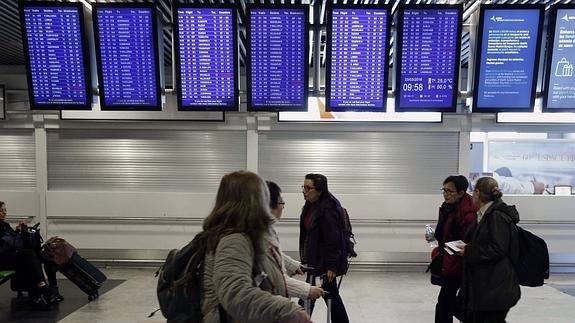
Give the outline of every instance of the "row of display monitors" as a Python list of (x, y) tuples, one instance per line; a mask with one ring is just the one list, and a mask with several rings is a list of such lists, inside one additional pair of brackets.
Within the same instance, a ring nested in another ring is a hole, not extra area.
[[(149, 4), (99, 3), (92, 5), (92, 24), (86, 24), (82, 3), (20, 2), (20, 8), (31, 105), (32, 109), (90, 109), (92, 101), (92, 81), (87, 29), (93, 27), (101, 110), (161, 110), (160, 59), (158, 45), (159, 26), (155, 7)], [(396, 29), (397, 51), (394, 55), (396, 76), (395, 111), (427, 111), (454, 112), (457, 104), (463, 5), (405, 5), (398, 9)], [(544, 5), (481, 5), (478, 32), (478, 50), (475, 60), (473, 112), (516, 111), (533, 111), (544, 16)], [(391, 30), (391, 7), (380, 5), (327, 5), (326, 110), (386, 112)], [(237, 111), (239, 104), (238, 42), (237, 13), (234, 6), (214, 5), (178, 5), (174, 9), (173, 28), (178, 108), (182, 110)], [(247, 106), (250, 111), (307, 111), (309, 39), (308, 5), (247, 5)], [(560, 5), (553, 8), (550, 22), (543, 109), (547, 111), (575, 111), (575, 78), (573, 74), (575, 31), (575, 6)]]

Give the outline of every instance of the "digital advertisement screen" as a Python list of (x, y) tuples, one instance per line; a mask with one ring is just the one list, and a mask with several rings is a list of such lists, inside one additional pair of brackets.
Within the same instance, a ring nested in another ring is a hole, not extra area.
[(462, 6), (419, 6), (401, 8), (399, 12), (398, 39), (398, 55), (400, 62), (396, 77), (399, 94), (396, 100), (396, 111), (426, 111), (455, 112), (458, 89), (458, 80)]
[(309, 9), (308, 5), (302, 6), (292, 5), (288, 6), (248, 6), (248, 63), (247, 67), (248, 111), (307, 111), (308, 71), (308, 15)]
[(550, 37), (548, 45), (551, 53), (548, 57), (547, 66), (546, 83), (544, 97), (543, 110), (549, 112), (554, 111), (558, 112), (563, 111), (575, 111), (575, 77), (574, 73), (575, 55), (575, 5), (555, 7), (551, 20), (551, 24), (554, 24), (554, 28), (550, 28)]
[(203, 7), (178, 7), (175, 12), (177, 19), (177, 24), (175, 24), (176, 58), (178, 69), (176, 76), (180, 91), (178, 91), (178, 105), (180, 110), (196, 110), (207, 111), (211, 110), (228, 111), (238, 111), (238, 93), (237, 72), (238, 68), (237, 49), (237, 35), (235, 9), (231, 7)]
[(95, 4), (93, 10), (98, 68), (101, 96), (101, 110), (110, 110), (134, 109), (143, 110), (159, 110), (161, 97), (159, 82), (159, 73), (157, 43), (157, 29), (155, 9), (151, 5), (125, 6)]
[(488, 5), (482, 5), (478, 33), (478, 52), (475, 76), (474, 104), (473, 111), (478, 112), (523, 111), (533, 111), (541, 38), (541, 32), (543, 23), (544, 7), (537, 5), (506, 6)]
[(390, 13), (387, 7), (362, 6), (346, 7), (333, 6), (328, 9), (327, 55), (326, 90), (326, 111), (361, 111), (386, 112), (388, 50)]
[(91, 102), (89, 68), (89, 60), (86, 47), (86, 43), (82, 3), (39, 3), (20, 2), (22, 38), (23, 37), (31, 109), (91, 109)]

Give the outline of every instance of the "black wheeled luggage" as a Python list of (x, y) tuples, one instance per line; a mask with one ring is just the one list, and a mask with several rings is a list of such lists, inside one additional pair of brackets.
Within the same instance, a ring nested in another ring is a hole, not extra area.
[(99, 289), (107, 278), (101, 271), (92, 264), (78, 254), (74, 254), (68, 264), (60, 268), (60, 272), (83, 291), (87, 294), (90, 301), (99, 297)]

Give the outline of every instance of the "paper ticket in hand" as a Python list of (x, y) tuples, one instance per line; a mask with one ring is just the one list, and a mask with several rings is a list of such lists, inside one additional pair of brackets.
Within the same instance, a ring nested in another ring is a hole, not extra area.
[(454, 241), (447, 242), (444, 244), (445, 246), (444, 248), (448, 254), (452, 255), (460, 251), (462, 251), (461, 250), (460, 246), (464, 246), (467, 244), (461, 240), (458, 240)]

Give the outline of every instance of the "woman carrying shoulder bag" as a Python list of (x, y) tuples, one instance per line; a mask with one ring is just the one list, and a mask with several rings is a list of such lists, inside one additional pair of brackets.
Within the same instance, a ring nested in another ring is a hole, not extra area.
[(444, 251), (444, 244), (447, 242), (460, 240), (467, 242), (476, 224), (476, 214), (477, 208), (473, 203), (472, 197), (466, 192), (469, 185), (468, 181), (465, 176), (459, 175), (447, 177), (443, 183), (442, 192), (444, 201), (439, 209), (439, 215), (438, 222), (436, 227), (435, 236), (438, 242), (438, 251), (442, 253), (443, 259), (441, 274), (441, 288), (436, 306), (435, 315), (435, 323), (452, 323), (454, 316), (461, 314), (460, 308), (458, 307), (456, 295), (460, 287), (463, 273), (463, 262), (460, 256), (455, 254), (451, 255)]

